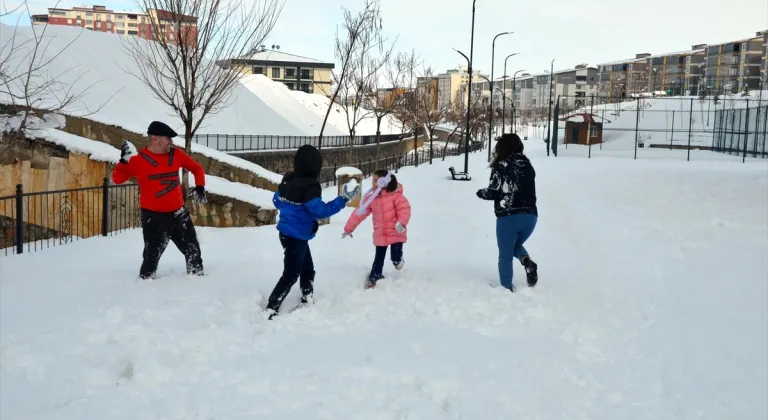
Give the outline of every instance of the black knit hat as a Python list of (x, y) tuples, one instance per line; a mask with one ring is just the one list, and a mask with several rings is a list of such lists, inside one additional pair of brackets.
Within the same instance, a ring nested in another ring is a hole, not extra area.
[(147, 132), (149, 136), (155, 135), (156, 136), (168, 137), (172, 138), (178, 135), (173, 129), (164, 123), (157, 121), (153, 121), (149, 126)]
[(313, 146), (307, 144), (300, 147), (297, 151), (294, 157), (294, 170), (296, 174), (316, 178), (319, 176), (321, 170), (323, 158), (319, 150)]

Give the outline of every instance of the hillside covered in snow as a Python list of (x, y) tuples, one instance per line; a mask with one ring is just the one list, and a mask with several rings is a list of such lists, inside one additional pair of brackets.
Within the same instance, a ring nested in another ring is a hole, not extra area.
[[(154, 96), (151, 90), (130, 72), (137, 70), (133, 59), (119, 35), (89, 31), (74, 27), (47, 26), (34, 63), (46, 63), (43, 69), (35, 74), (38, 83), (55, 80), (53, 88), (35, 99), (35, 107), (43, 108), (54, 103), (66, 92), (83, 93), (80, 98), (62, 111), (66, 114), (86, 117), (100, 122), (118, 126), (139, 133), (144, 133), (149, 122), (153, 120), (164, 120), (179, 132), (183, 132), (183, 125), (168, 106)], [(318, 98), (301, 100), (284, 86), (263, 76), (245, 76), (234, 90), (226, 108), (216, 114), (207, 116), (196, 134), (317, 136), (324, 118), (309, 104), (316, 103), (327, 105), (328, 100), (320, 95), (304, 95)], [(3, 68), (10, 78), (23, 74), (28, 67), (34, 49), (33, 30), (42, 31), (42, 27), (16, 27), (0, 23), (0, 55), (4, 59)], [(323, 133), (328, 136), (349, 134), (345, 122), (336, 117), (330, 119)], [(357, 133), (361, 135), (375, 134), (375, 119), (371, 116), (359, 126)], [(17, 79), (9, 88), (15, 97), (25, 97), (21, 80)], [(382, 126), (382, 133), (400, 133), (398, 125), (388, 124)], [(0, 93), (0, 103), (14, 103), (9, 95)], [(150, 41), (136, 40), (139, 44)]]

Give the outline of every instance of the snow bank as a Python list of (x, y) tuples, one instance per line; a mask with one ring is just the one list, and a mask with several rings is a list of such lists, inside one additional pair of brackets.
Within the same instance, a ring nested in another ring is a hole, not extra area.
[(539, 266), (539, 282), (535, 289), (526, 288), (522, 266), (514, 262), (515, 283), (521, 288), (514, 295), (498, 287), (494, 203), (477, 199), (474, 191), (487, 186), (488, 171), (485, 153), (470, 154), (471, 182), (448, 181), (448, 167), (462, 165), (464, 156), (398, 171), (413, 209), (403, 271), (396, 271), (388, 262), (376, 290), (362, 290), (373, 254), (371, 217), (361, 224), (353, 238), (340, 239), (344, 223), (354, 209), (348, 207), (321, 228), (310, 245), (316, 269), (315, 305), (293, 311), (299, 300), (298, 284), (293, 289), (279, 318), (267, 322), (262, 307), (282, 271), (283, 254), (274, 227), (235, 229), (197, 228), (207, 276), (186, 277), (183, 257), (171, 244), (160, 262), (158, 281), (136, 281), (144, 242), (138, 229), (107, 238), (94, 238), (35, 253), (0, 258), (0, 341), (2, 348), (0, 419), (249, 419), (578, 419), (763, 419), (768, 417), (768, 326), (768, 238), (768, 177), (764, 162), (749, 163), (547, 157), (542, 142), (526, 142), (526, 151), (537, 171), (540, 222), (525, 246)]
[[(206, 175), (206, 190), (221, 196), (229, 197), (267, 209), (275, 209), (274, 204), (272, 202), (273, 192), (237, 182), (233, 182), (221, 177), (210, 175)], [(193, 174), (188, 174), (189, 186), (195, 186)]]
[[(127, 53), (119, 35), (95, 32), (69, 26), (48, 26), (36, 61), (43, 62), (53, 59), (39, 75), (56, 79), (61, 84), (56, 87), (62, 91), (70, 88), (75, 92), (87, 92), (81, 99), (65, 109), (64, 113), (88, 118), (108, 124), (116, 125), (137, 133), (145, 133), (149, 123), (154, 120), (162, 120), (179, 132), (183, 132), (183, 126), (170, 107), (155, 98), (151, 91), (128, 71), (136, 71), (135, 60)], [(317, 135), (322, 121), (289, 95), (276, 91), (269, 93), (269, 89), (251, 89), (240, 83), (234, 89), (227, 108), (207, 117), (199, 129), (198, 134), (214, 134)], [(30, 59), (34, 44), (30, 41), (33, 29), (42, 30), (41, 26), (15, 27), (0, 23), (0, 42), (7, 52), (13, 42), (19, 49), (6, 61), (4, 68), (11, 69), (11, 76), (23, 71)], [(62, 92), (57, 90), (41, 97), (36, 107), (44, 108), (56, 102), (54, 94), (61, 96)], [(344, 135), (332, 125), (326, 129), (326, 135)], [(12, 103), (8, 96), (0, 95), (0, 103)], [(21, 86), (14, 86), (15, 93), (21, 94)], [(52, 58), (66, 47), (66, 51), (54, 59)], [(106, 60), (98, 51), (109, 53)], [(150, 42), (132, 38), (136, 42)]]
[[(330, 99), (322, 95), (306, 93), (302, 91), (287, 91), (291, 94), (301, 103), (318, 116), (322, 120), (326, 114)], [(328, 124), (338, 130), (344, 135), (349, 135), (348, 118), (342, 107), (338, 104), (334, 104), (328, 117)], [(356, 135), (376, 135), (376, 117), (372, 112), (361, 109), (359, 112), (366, 117), (356, 125)], [(382, 135), (391, 134), (402, 134), (402, 123), (391, 115), (388, 115), (382, 119), (380, 130)]]
[(343, 176), (352, 176), (363, 175), (362, 171), (360, 169), (352, 167), (341, 167), (336, 170), (335, 175), (337, 178)]

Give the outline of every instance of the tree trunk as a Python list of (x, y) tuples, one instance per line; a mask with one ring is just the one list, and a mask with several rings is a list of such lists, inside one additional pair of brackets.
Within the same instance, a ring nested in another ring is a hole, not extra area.
[(383, 116), (382, 114), (381, 116), (377, 116), (377, 121), (376, 142), (376, 160), (377, 164), (379, 162), (380, 154), (380, 139), (381, 135), (380, 131), (380, 127)]
[[(192, 132), (192, 120), (185, 122), (185, 145), (184, 150), (187, 155), (191, 156)], [(188, 171), (186, 169), (182, 169), (182, 197), (186, 205), (187, 199), (187, 193), (189, 189), (188, 175)]]

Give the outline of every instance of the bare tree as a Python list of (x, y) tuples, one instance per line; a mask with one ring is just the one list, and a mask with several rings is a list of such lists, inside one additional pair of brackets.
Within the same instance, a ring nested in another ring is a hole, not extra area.
[[(218, 0), (137, 0), (137, 7), (150, 14), (149, 25), (152, 41), (136, 37), (122, 37), (124, 49), (136, 60), (136, 68), (126, 70), (149, 88), (158, 99), (170, 107), (184, 124), (185, 151), (190, 152), (193, 136), (205, 118), (218, 112), (227, 106), (232, 93), (243, 75), (240, 71), (245, 58), (256, 50), (271, 32), (283, 7), (274, 0), (257, 0), (247, 5), (241, 0), (224, 1)], [(184, 182), (186, 188), (188, 182), (185, 175)]]
[[(348, 75), (341, 84), (339, 92), (342, 96), (340, 105), (345, 114), (347, 126), (350, 138), (350, 155), (355, 142), (357, 126), (365, 119), (374, 114), (375, 106), (374, 96), (378, 85), (378, 72), (391, 60), (392, 46), (388, 50), (384, 49), (379, 30), (372, 30), (359, 40), (359, 48), (353, 58)], [(381, 55), (377, 55), (374, 50), (376, 47)]]
[[(382, 18), (378, 0), (365, 0), (364, 8), (355, 16), (349, 9), (344, 8), (344, 20), (341, 33), (337, 32), (335, 46), (335, 57), (341, 64), (340, 70), (334, 70), (332, 76), (336, 87), (331, 97), (320, 131), (318, 141), (318, 148), (322, 148), (322, 140), (325, 127), (330, 113), (341, 91), (349, 89), (348, 77), (355, 67), (356, 63), (362, 63), (361, 57), (365, 57), (369, 50), (379, 47), (384, 44), (381, 38)], [(347, 98), (342, 95), (341, 103), (347, 102)]]
[[(4, 96), (11, 105), (24, 107), (25, 111), (17, 129), (22, 132), (27, 126), (30, 116), (36, 112), (51, 113), (69, 112), (78, 101), (86, 112), (78, 112), (79, 117), (91, 115), (103, 107), (112, 98), (106, 98), (103, 104), (94, 110), (85, 105), (81, 100), (85, 95), (97, 82), (81, 88), (78, 84), (88, 72), (82, 72), (71, 82), (62, 81), (65, 75), (76, 70), (78, 64), (59, 71), (63, 66), (52, 64), (61, 56), (79, 39), (81, 32), (63, 46), (51, 46), (56, 36), (48, 34), (49, 24), (33, 25), (29, 30), (31, 37), (25, 40), (18, 31), (18, 23), (10, 38), (0, 49), (0, 96)], [(30, 20), (32, 16), (26, 0), (10, 12), (3, 5), (3, 13), (7, 15), (22, 9)]]

